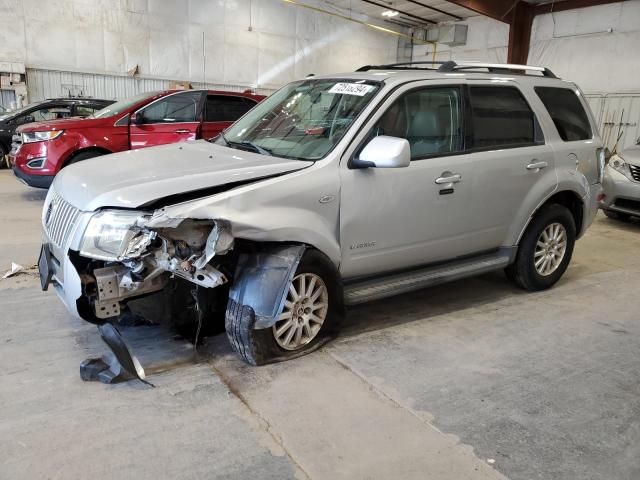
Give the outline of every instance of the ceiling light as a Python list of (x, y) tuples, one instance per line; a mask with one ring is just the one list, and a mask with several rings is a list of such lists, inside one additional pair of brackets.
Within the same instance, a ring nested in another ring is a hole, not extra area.
[(389, 10), (382, 12), (382, 14), (381, 15), (389, 18), (398, 16), (399, 14), (399, 12), (398, 11)]

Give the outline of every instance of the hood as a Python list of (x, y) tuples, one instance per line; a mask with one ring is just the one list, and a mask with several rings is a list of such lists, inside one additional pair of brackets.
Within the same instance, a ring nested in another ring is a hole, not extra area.
[(17, 127), (17, 133), (42, 131), (65, 130), (76, 128), (100, 127), (106, 123), (111, 124), (115, 123), (116, 119), (109, 117), (96, 119), (90, 118), (73, 117), (61, 119), (30, 123)]
[(310, 161), (291, 160), (228, 148), (201, 140), (128, 151), (87, 160), (66, 167), (56, 176), (52, 188), (74, 206), (84, 211), (91, 211), (103, 207), (136, 208), (163, 198), (230, 184), (235, 184), (303, 169), (314, 163)]
[(620, 157), (622, 157), (625, 162), (638, 166), (640, 166), (640, 145), (636, 145), (626, 149), (620, 153)]

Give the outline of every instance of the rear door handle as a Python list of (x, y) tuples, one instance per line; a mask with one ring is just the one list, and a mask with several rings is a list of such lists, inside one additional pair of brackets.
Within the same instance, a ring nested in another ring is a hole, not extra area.
[(182, 134), (185, 133), (189, 133), (191, 132), (187, 129), (177, 129), (179, 130), (175, 130), (174, 133), (178, 133)]
[(435, 183), (440, 185), (443, 184), (457, 183), (461, 181), (462, 177), (460, 174), (456, 174), (449, 172), (444, 172), (441, 177), (440, 177), (435, 180)]
[(535, 161), (535, 158), (534, 161), (533, 161), (525, 167), (529, 170), (539, 170), (544, 168), (548, 166), (548, 163), (545, 161)]

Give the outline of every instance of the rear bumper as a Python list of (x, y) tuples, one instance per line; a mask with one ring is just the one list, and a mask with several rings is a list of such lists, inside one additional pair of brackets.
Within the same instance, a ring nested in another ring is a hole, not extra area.
[(13, 171), (14, 175), (21, 181), (31, 187), (47, 189), (50, 187), (54, 179), (55, 175), (32, 175), (24, 172), (18, 167), (14, 164)]
[(602, 192), (603, 188), (600, 182), (589, 186), (589, 193), (583, 197), (583, 202), (584, 206), (582, 226), (581, 230), (578, 234), (578, 238), (582, 236), (593, 222), (594, 221), (598, 211), (598, 197)]

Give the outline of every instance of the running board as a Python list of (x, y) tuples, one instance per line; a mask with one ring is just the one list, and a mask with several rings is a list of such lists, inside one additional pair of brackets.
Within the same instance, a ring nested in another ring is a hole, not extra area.
[(443, 283), (452, 281), (504, 268), (510, 263), (513, 253), (512, 249), (502, 249), (495, 253), (447, 263), (402, 273), (391, 274), (387, 276), (363, 280), (359, 282), (344, 285), (345, 304), (353, 305), (404, 293)]

